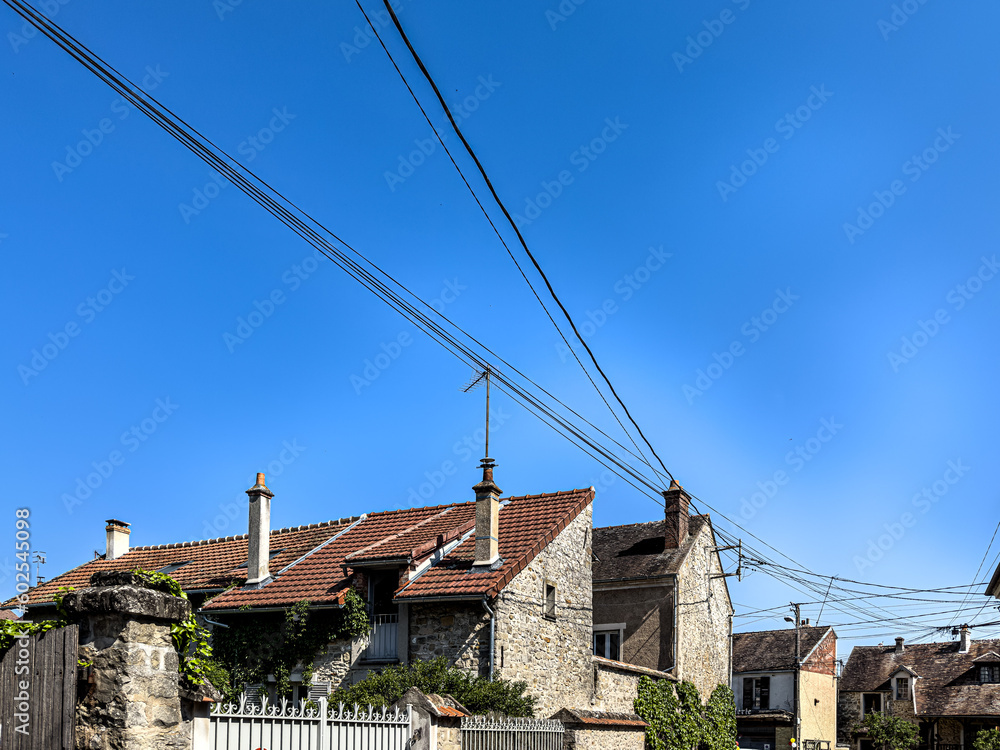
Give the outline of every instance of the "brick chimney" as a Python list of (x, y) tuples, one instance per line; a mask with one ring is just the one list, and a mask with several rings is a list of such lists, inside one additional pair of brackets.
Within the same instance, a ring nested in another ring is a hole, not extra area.
[(970, 649), (970, 636), (969, 629), (967, 624), (962, 624), (960, 631), (959, 653), (968, 653)]
[(473, 487), (476, 500), (476, 514), (475, 566), (491, 565), (499, 559), (498, 536), (499, 497), (502, 490), (493, 482), (493, 471), (495, 465), (492, 459), (484, 458), (480, 466), (483, 470), (483, 480)]
[(116, 519), (106, 519), (106, 549), (105, 560), (112, 560), (116, 559), (127, 553), (129, 549), (130, 524)]
[(265, 582), (270, 578), (269, 562), (270, 504), (273, 494), (265, 485), (265, 473), (257, 473), (256, 485), (246, 491), (249, 497), (249, 538), (247, 584), (257, 584)]
[(689, 531), (689, 509), (690, 497), (676, 481), (672, 480), (669, 488), (663, 495), (665, 502), (665, 549), (677, 549), (687, 539)]
[(904, 652), (904, 637), (895, 637), (895, 653), (899, 654)]

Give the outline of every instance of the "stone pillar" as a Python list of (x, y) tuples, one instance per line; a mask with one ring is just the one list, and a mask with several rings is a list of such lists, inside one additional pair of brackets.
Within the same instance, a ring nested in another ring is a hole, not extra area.
[(73, 591), (64, 598), (64, 607), (80, 624), (80, 659), (91, 662), (86, 690), (77, 701), (76, 746), (79, 750), (192, 750), (192, 719), (206, 713), (205, 695), (193, 695), (185, 691), (178, 670), (178, 656), (170, 636), (170, 625), (185, 618), (191, 611), (188, 600), (137, 586), (135, 575), (125, 572), (96, 573), (91, 580), (92, 588)]

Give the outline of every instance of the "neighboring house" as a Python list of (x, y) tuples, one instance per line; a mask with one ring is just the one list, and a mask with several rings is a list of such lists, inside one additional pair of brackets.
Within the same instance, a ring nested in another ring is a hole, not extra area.
[(729, 640), (734, 612), (709, 515), (689, 516), (690, 496), (674, 481), (665, 494), (665, 520), (594, 529), (593, 595), (594, 615), (593, 647), (595, 655), (669, 673), (696, 685), (704, 702), (718, 685), (730, 683)]
[(15, 620), (19, 619), (16, 613), (9, 609), (0, 609), (0, 619), (5, 620)]
[(312, 683), (338, 688), (385, 664), (442, 656), (475, 674), (527, 681), (529, 692), (539, 698), (538, 715), (547, 716), (564, 707), (587, 709), (595, 705), (595, 661), (591, 652), (591, 549), (593, 488), (502, 499), (492, 476), (492, 462), (483, 462), (483, 481), (476, 485), (474, 502), (372, 513), (330, 522), (269, 531), (271, 494), (261, 473), (249, 493), (249, 535), (129, 549), (129, 524), (116, 520), (108, 521), (106, 558), (88, 562), (32, 590), (28, 617), (44, 617), (53, 610), (53, 596), (61, 586), (85, 587), (94, 571), (146, 568), (168, 573), (179, 582), (203, 617), (240, 616), (286, 608), (306, 599), (316, 608), (340, 607), (352, 586), (368, 603), (374, 629), (367, 639), (334, 641), (316, 660)]
[(906, 645), (903, 638), (896, 638), (895, 646), (855, 647), (844, 668), (841, 679), (838, 712), (838, 741), (857, 750), (875, 750), (864, 734), (854, 730), (866, 713), (878, 711), (901, 717), (917, 725), (921, 750), (971, 750), (976, 733), (981, 730), (1000, 726), (1000, 640), (971, 641), (967, 627), (963, 626), (957, 642), (916, 644)]
[[(801, 628), (732, 634), (732, 684), (737, 712), (738, 747), (759, 750), (786, 750), (794, 736), (795, 690), (799, 689), (801, 750), (824, 750), (834, 747), (837, 733), (836, 634), (832, 627), (805, 627)], [(796, 637), (798, 641), (799, 667), (796, 666)]]

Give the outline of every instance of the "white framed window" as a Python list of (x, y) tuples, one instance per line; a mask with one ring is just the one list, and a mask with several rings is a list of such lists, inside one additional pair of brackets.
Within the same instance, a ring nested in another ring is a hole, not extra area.
[(908, 700), (910, 697), (910, 682), (908, 677), (896, 677), (896, 691), (895, 700)]
[(597, 656), (621, 662), (621, 649), (625, 625), (622, 623), (612, 624), (595, 625), (593, 629), (593, 653)]

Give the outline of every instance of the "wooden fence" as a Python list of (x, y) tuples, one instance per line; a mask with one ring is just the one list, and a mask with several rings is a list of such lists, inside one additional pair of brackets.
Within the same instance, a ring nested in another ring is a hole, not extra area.
[(73, 750), (76, 695), (76, 678), (79, 631), (77, 624), (18, 639), (0, 658), (0, 750)]

